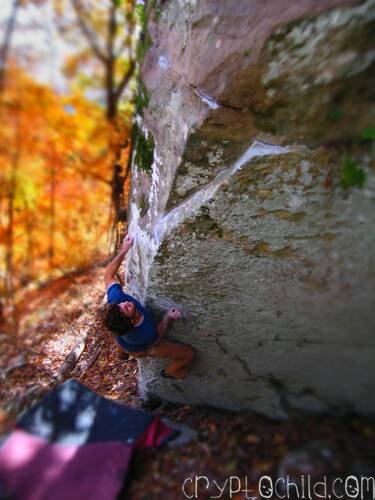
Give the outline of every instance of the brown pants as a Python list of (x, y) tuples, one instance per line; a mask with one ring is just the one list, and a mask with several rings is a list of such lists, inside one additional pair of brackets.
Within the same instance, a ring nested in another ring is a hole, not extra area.
[[(190, 345), (174, 341), (164, 339), (160, 339), (157, 343), (149, 347), (146, 351), (128, 354), (136, 358), (150, 357), (159, 358), (166, 358), (170, 359), (170, 363), (165, 370), (166, 374), (178, 379), (182, 379), (186, 377), (188, 367), (193, 360), (195, 353), (194, 349)], [(120, 347), (117, 348), (124, 352)]]

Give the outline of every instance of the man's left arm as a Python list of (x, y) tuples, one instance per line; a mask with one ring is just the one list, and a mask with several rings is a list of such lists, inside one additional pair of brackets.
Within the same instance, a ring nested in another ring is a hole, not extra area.
[(120, 251), (116, 256), (107, 266), (105, 270), (104, 277), (105, 286), (107, 287), (111, 284), (117, 281), (116, 274), (125, 256), (131, 247), (133, 243), (133, 239), (130, 235), (126, 235), (123, 241), (122, 247)]
[(162, 339), (165, 335), (170, 321), (177, 320), (181, 318), (181, 312), (174, 308), (171, 308), (165, 315), (157, 327), (157, 331), (159, 339)]

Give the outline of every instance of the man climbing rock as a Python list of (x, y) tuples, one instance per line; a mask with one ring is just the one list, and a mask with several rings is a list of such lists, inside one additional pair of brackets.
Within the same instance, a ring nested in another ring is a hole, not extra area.
[(186, 377), (188, 367), (194, 358), (194, 350), (190, 345), (165, 339), (166, 331), (170, 322), (181, 318), (181, 312), (174, 308), (169, 310), (156, 328), (151, 313), (146, 309), (132, 296), (125, 293), (116, 278), (116, 274), (125, 256), (133, 244), (133, 239), (130, 235), (126, 235), (123, 242), (122, 248), (116, 257), (106, 267), (104, 279), (107, 290), (107, 303), (105, 311), (105, 324), (112, 333), (117, 346), (119, 359), (126, 359), (130, 353), (135, 358), (145, 357), (166, 358), (171, 361), (166, 369), (159, 372), (163, 378), (182, 379)]

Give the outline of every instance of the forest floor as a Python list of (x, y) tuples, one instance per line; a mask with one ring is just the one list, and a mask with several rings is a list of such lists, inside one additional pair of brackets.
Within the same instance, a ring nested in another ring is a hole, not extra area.
[[(241, 499), (257, 497), (260, 477), (267, 475), (276, 478), (287, 471), (291, 476), (309, 473), (318, 480), (326, 474), (362, 474), (371, 469), (373, 477), (375, 442), (375, 422), (354, 415), (341, 418), (296, 414), (286, 421), (272, 421), (251, 411), (233, 412), (203, 407), (165, 403), (152, 406), (139, 400), (137, 385), (137, 363), (134, 358), (124, 361), (118, 360), (114, 343), (95, 317), (95, 313), (103, 299), (103, 268), (97, 267), (83, 273), (55, 280), (37, 291), (26, 293), (19, 305), (20, 315), (18, 342), (11, 342), (7, 336), (1, 335), (0, 364), (3, 368), (0, 395), (3, 408), (11, 408), (11, 401), (16, 401), (36, 383), (48, 390), (54, 375), (90, 321), (92, 326), (85, 350), (73, 371), (69, 374), (102, 396), (151, 411), (161, 417), (166, 416), (176, 422), (187, 424), (198, 433), (198, 438), (179, 448), (145, 449), (136, 456), (127, 496), (130, 500), (147, 499), (177, 500), (181, 498), (228, 498)], [(0, 410), (0, 423), (4, 432), (12, 423), (17, 415)], [(201, 478), (196, 492), (191, 488), (196, 476), (206, 476), (209, 482)], [(231, 496), (229, 491), (230, 477), (240, 479), (232, 479), (232, 490), (239, 490)], [(186, 496), (181, 492), (185, 480), (186, 487)]]

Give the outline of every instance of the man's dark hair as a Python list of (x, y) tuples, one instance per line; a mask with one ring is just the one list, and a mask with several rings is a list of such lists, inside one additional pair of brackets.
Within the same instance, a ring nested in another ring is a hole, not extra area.
[(133, 328), (130, 318), (126, 317), (121, 311), (117, 304), (107, 304), (104, 313), (104, 323), (107, 328), (112, 332), (118, 335), (124, 334)]

